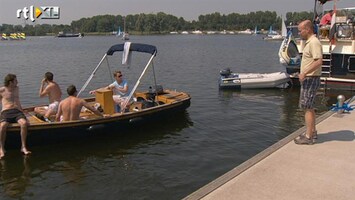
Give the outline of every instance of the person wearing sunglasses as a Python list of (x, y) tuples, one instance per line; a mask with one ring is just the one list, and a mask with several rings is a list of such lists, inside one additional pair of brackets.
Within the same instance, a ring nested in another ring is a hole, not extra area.
[[(129, 89), (127, 81), (123, 78), (123, 75), (121, 71), (115, 71), (113, 74), (115, 81), (106, 87), (105, 88), (105, 89), (109, 89), (113, 91), (113, 99), (116, 105), (117, 104), (118, 106), (116, 107), (116, 111), (119, 112), (121, 111), (124, 102), (129, 95)], [(94, 91), (90, 91), (90, 94), (95, 94), (96, 90), (92, 90)]]

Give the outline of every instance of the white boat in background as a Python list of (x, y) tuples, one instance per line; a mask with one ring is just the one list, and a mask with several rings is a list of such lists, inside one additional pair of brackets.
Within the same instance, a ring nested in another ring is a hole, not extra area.
[(287, 30), (286, 25), (284, 20), (282, 20), (282, 23), (281, 34), (280, 34), (275, 31), (273, 31), (271, 25), (270, 28), (269, 32), (267, 36), (262, 39), (267, 40), (284, 40), (285, 37), (286, 39), (287, 34)]
[(276, 88), (280, 87), (282, 88), (286, 87), (290, 83), (290, 79), (289, 75), (285, 72), (263, 73), (234, 73), (228, 68), (220, 71), (219, 87), (222, 89), (255, 89), (272, 88)]
[(203, 32), (199, 30), (194, 30), (196, 31), (192, 31), (192, 34), (202, 35), (203, 33)]
[(219, 34), (223, 34), (223, 35), (227, 34), (227, 31), (225, 30), (221, 31), (220, 30)]
[(187, 31), (182, 31), (181, 34), (182, 34), (186, 35), (190, 33)]
[(125, 32), (122, 34), (122, 38), (120, 39), (125, 40), (129, 40), (129, 34)]
[(216, 31), (207, 31), (206, 33), (209, 35), (214, 34), (216, 34)]
[(118, 30), (119, 31), (115, 31), (112, 33), (115, 33), (116, 37), (118, 37), (122, 35), (121, 27), (119, 25)]
[(127, 31), (126, 33), (126, 18), (124, 17), (123, 16), (124, 28), (122, 35), (122, 38), (120, 39), (125, 40), (129, 40), (129, 35)]
[(238, 31), (238, 35), (239, 34), (252, 35), (253, 33), (254, 32), (249, 29), (247, 29), (243, 31)]
[(257, 26), (255, 26), (254, 35), (259, 34), (260, 34), (260, 30), (259, 32)]

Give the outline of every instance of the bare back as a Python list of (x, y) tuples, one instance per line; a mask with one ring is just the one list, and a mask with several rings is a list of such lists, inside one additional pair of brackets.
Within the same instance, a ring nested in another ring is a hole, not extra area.
[(59, 86), (56, 82), (52, 81), (54, 82), (49, 82), (47, 86), (44, 91), (45, 94), (48, 94), (49, 103), (54, 103), (52, 102), (58, 101), (58, 103), (61, 99), (62, 92), (61, 91), (61, 90)]
[(2, 111), (5, 110), (16, 108), (21, 109), (20, 103), (19, 100), (19, 90), (17, 86), (15, 87), (5, 87), (5, 86), (0, 88), (0, 96), (2, 104)]
[(69, 96), (69, 97), (61, 101), (61, 102), (59, 105), (59, 107), (57, 115), (57, 122), (60, 115), (62, 115), (62, 121), (65, 121), (78, 120), (82, 108), (84, 104), (84, 100), (81, 99), (73, 96)]

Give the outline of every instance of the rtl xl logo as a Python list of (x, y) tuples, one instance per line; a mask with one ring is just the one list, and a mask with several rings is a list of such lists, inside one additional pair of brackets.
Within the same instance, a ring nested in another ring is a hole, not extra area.
[(21, 18), (21, 13), (23, 17), (23, 18), (27, 20), (29, 17), (31, 21), (34, 22), (36, 18), (47, 19), (59, 19), (60, 14), (59, 13), (59, 7), (55, 6), (46, 6), (34, 7), (33, 5), (29, 7), (30, 8), (25, 7), (22, 9), (18, 9), (16, 13), (17, 18)]

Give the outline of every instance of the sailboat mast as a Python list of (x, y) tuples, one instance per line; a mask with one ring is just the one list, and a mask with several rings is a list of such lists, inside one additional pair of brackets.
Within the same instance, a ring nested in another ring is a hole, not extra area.
[(126, 31), (126, 23), (125, 16), (123, 16), (124, 28), (123, 32), (125, 33)]

